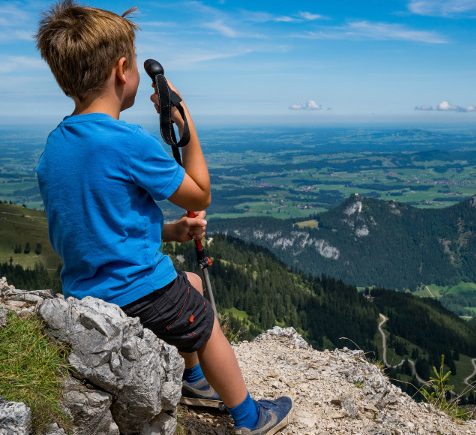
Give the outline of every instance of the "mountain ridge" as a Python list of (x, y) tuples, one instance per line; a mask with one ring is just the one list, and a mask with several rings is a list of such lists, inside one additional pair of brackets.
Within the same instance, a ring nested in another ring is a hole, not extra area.
[(298, 227), (299, 221), (294, 219), (284, 220), (269, 218), (210, 219), (209, 232), (229, 234), (267, 248), (287, 264), (313, 276), (324, 274), (335, 277), (359, 286), (381, 286), (398, 289), (409, 288), (413, 289), (422, 284), (450, 284), (462, 281), (476, 282), (476, 195), (452, 206), (441, 209), (419, 209), (404, 203), (376, 199), (353, 194), (334, 209), (312, 217), (316, 223), (316, 228)]

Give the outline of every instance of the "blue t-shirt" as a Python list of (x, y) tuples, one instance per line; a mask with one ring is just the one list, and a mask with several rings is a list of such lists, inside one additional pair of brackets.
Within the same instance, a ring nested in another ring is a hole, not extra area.
[(79, 299), (89, 295), (122, 306), (132, 302), (171, 282), (177, 274), (169, 257), (161, 252), (163, 216), (155, 201), (164, 200), (174, 193), (183, 180), (184, 170), (164, 150), (160, 142), (139, 126), (126, 123), (101, 112), (67, 117), (50, 134), (36, 169), (40, 189), (48, 219), (49, 237), (53, 247), (63, 260), (61, 275), (64, 297), (72, 296)]

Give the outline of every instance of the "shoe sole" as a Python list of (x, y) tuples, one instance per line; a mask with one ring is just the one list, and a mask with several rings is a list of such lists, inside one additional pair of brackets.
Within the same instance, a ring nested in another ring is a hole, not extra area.
[(291, 409), (284, 419), (276, 426), (269, 431), (263, 434), (264, 435), (273, 435), (285, 427), (290, 423), (292, 422), (294, 413), (294, 403), (293, 401)]
[(221, 401), (209, 399), (190, 398), (186, 397), (183, 397), (180, 399), (180, 403), (188, 406), (205, 407), (219, 409), (220, 411), (224, 411), (225, 410), (225, 406), (223, 402)]

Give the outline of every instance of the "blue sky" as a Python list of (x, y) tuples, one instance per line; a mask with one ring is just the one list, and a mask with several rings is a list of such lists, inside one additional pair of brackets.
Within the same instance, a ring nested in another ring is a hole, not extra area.
[[(181, 91), (194, 117), (203, 122), (262, 122), (291, 124), (388, 120), (475, 123), (476, 114), (476, 0), (404, 0), (238, 1), (112, 1), (98, 0), (81, 2), (120, 13), (132, 6), (140, 8), (133, 18), (142, 28), (137, 35), (138, 62), (153, 57), (162, 62), (168, 76)], [(41, 12), (53, 3), (49, 1), (0, 1), (0, 94), (0, 123), (40, 121), (54, 122), (72, 111), (71, 101), (61, 93), (46, 65), (38, 55), (33, 38)], [(148, 99), (150, 89), (149, 78), (143, 73), (135, 106), (124, 113), (123, 119), (147, 123), (154, 120), (155, 114)]]

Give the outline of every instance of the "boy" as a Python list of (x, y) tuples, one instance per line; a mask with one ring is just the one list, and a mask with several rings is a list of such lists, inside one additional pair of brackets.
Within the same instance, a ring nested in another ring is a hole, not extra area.
[[(237, 434), (274, 434), (288, 423), (292, 409), (292, 400), (285, 396), (272, 401), (254, 401), (248, 393), (233, 351), (223, 334), (208, 301), (202, 295), (202, 284), (198, 275), (176, 272), (169, 257), (160, 251), (162, 241), (185, 241), (203, 236), (206, 224), (203, 211), (195, 219), (184, 217), (172, 224), (164, 225), (162, 213), (155, 202), (166, 199), (187, 210), (204, 210), (211, 201), (209, 175), (194, 125), (186, 106), (182, 103), (189, 122), (191, 140), (183, 150), (184, 169), (165, 153), (158, 141), (140, 127), (119, 120), (120, 112), (133, 105), (139, 82), (134, 43), (136, 26), (125, 17), (104, 10), (78, 6), (70, 0), (60, 2), (42, 18), (37, 36), (37, 45), (63, 91), (74, 100), (75, 110), (51, 132), (37, 167), (38, 180), (48, 219), (50, 240), (63, 261), (61, 276), (64, 295), (80, 298), (90, 295), (118, 305), (130, 316), (138, 316), (143, 324), (161, 338), (178, 348), (185, 360), (183, 399), (185, 403), (197, 403), (215, 406), (221, 399), (233, 417)], [(182, 121), (176, 110), (174, 120), (181, 129)], [(157, 104), (157, 95), (150, 97)]]

